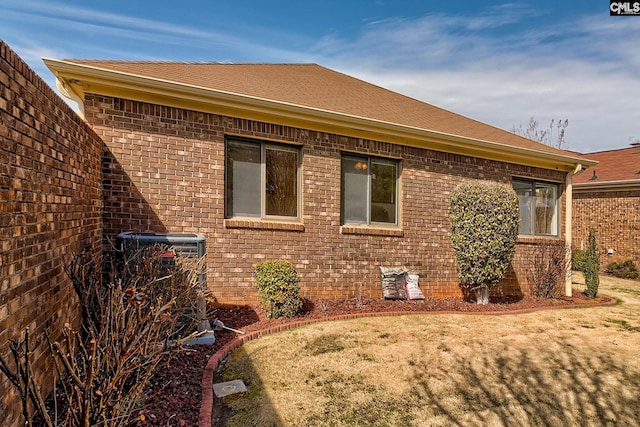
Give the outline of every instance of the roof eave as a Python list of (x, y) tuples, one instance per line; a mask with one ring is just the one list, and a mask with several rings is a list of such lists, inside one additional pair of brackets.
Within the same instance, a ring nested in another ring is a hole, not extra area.
[(577, 193), (592, 192), (619, 191), (634, 191), (640, 190), (640, 178), (635, 180), (623, 180), (599, 182), (575, 183), (573, 186), (573, 191)]
[(92, 93), (129, 99), (260, 121), (264, 121), (344, 135), (388, 142), (507, 162), (558, 170), (574, 171), (577, 166), (588, 167), (598, 163), (582, 158), (537, 151), (484, 140), (470, 138), (330, 111), (227, 92), (160, 79), (147, 77), (66, 61), (44, 58), (44, 62), (57, 78), (61, 92), (75, 101), (84, 100), (84, 93)]

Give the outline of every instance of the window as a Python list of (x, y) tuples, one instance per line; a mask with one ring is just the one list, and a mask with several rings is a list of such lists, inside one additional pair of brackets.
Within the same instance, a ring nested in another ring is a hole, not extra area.
[(225, 205), (227, 217), (283, 218), (292, 219), (298, 218), (298, 183), (299, 149), (281, 145), (238, 139), (227, 139), (226, 160)]
[(519, 233), (522, 235), (541, 235), (558, 236), (558, 185), (556, 184), (520, 179), (513, 179), (513, 187), (517, 194), (519, 199), (520, 217), (520, 229)]
[(343, 155), (341, 169), (341, 190), (342, 224), (397, 224), (397, 189), (398, 161), (351, 155)]

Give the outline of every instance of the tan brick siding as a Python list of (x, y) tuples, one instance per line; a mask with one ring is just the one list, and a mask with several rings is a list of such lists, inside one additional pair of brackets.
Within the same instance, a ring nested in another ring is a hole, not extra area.
[[(594, 228), (596, 232), (596, 239), (601, 258), (601, 264), (603, 268), (611, 260), (632, 259), (638, 266), (640, 262), (640, 190), (633, 191), (585, 192), (574, 192), (573, 197), (572, 221), (573, 225), (572, 232), (573, 247), (580, 249), (587, 248), (589, 228)], [(614, 250), (614, 256), (606, 255), (609, 248)]]
[[(64, 323), (78, 324), (79, 313), (74, 291), (62, 268), (72, 253), (88, 245), (99, 250), (102, 237), (100, 160), (102, 152), (102, 142), (81, 119), (7, 45), (0, 41), (0, 353), (7, 359), (9, 352), (9, 340), (20, 340), (26, 327), (31, 331), (32, 345), (36, 347), (32, 357), (35, 373), (45, 390), (50, 390), (54, 376), (52, 366), (46, 363), (43, 356), (46, 349), (42, 334), (45, 327), (56, 340)], [(21, 426), (21, 408), (19, 398), (4, 376), (0, 373), (0, 418), (3, 426)]]
[[(203, 233), (207, 241), (208, 284), (220, 303), (237, 303), (258, 301), (251, 270), (257, 262), (268, 259), (284, 259), (293, 262), (301, 276), (302, 295), (309, 298), (346, 298), (358, 295), (381, 297), (379, 266), (405, 266), (420, 274), (422, 291), (429, 297), (460, 296), (448, 230), (448, 195), (457, 183), (471, 179), (488, 179), (511, 184), (512, 176), (529, 177), (564, 183), (565, 173), (397, 145), (379, 141), (371, 141), (320, 132), (87, 94), (85, 112), (88, 121), (107, 145), (103, 165), (105, 181), (105, 238), (112, 239), (121, 231), (138, 230)], [(224, 220), (224, 134), (239, 135), (302, 146), (302, 226), (270, 227), (250, 221)], [(355, 152), (400, 159), (401, 231), (363, 234), (340, 225), (340, 152)], [(527, 292), (526, 267), (535, 239), (524, 239), (517, 251), (514, 268), (497, 292), (519, 294)], [(563, 191), (559, 216), (564, 220), (564, 195)]]

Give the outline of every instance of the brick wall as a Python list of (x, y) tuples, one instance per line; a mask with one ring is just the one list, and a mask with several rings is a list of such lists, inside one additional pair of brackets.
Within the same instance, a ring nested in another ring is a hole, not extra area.
[[(603, 268), (611, 260), (632, 259), (636, 264), (640, 264), (640, 190), (633, 191), (583, 192), (574, 192), (573, 197), (572, 221), (573, 225), (572, 233), (573, 247), (584, 250), (588, 244), (589, 229), (594, 228), (596, 232), (596, 239), (601, 258), (601, 264)], [(614, 256), (606, 255), (609, 248), (614, 250)]]
[[(103, 162), (105, 182), (105, 239), (112, 239), (122, 231), (134, 230), (203, 233), (207, 240), (208, 283), (218, 301), (226, 303), (254, 302), (258, 300), (251, 271), (255, 263), (268, 259), (284, 259), (293, 262), (300, 274), (303, 297), (324, 299), (353, 297), (361, 292), (365, 296), (381, 297), (379, 266), (405, 266), (420, 274), (422, 291), (429, 296), (460, 296), (448, 230), (448, 195), (455, 185), (466, 179), (489, 179), (511, 184), (512, 176), (531, 177), (564, 183), (564, 173), (521, 166), (289, 127), (87, 94), (85, 110), (86, 118), (108, 147)], [(224, 220), (224, 134), (240, 135), (302, 145), (302, 226), (230, 220)], [(401, 232), (379, 231), (363, 235), (359, 229), (340, 227), (340, 154), (345, 151), (401, 158)], [(523, 238), (508, 278), (502, 285), (502, 292), (516, 294), (527, 292), (525, 267), (537, 240)]]
[[(88, 245), (100, 250), (101, 232), (101, 185), (100, 162), (102, 151), (101, 141), (81, 119), (7, 45), (0, 41), (0, 352), (6, 359), (9, 354), (9, 340), (20, 340), (28, 326), (35, 350), (32, 356), (36, 376), (45, 389), (52, 389), (53, 370), (42, 355), (47, 349), (42, 334), (45, 328), (57, 339), (65, 322), (78, 325), (79, 313), (73, 287), (62, 269), (71, 254)], [(0, 374), (0, 418), (3, 426), (21, 426), (21, 408), (19, 398), (4, 376)]]

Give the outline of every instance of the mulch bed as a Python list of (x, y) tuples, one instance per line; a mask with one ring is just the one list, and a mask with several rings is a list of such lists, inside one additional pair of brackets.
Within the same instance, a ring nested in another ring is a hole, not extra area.
[[(551, 299), (528, 297), (499, 297), (491, 298), (491, 304), (483, 306), (458, 298), (430, 299), (411, 301), (396, 301), (380, 299), (358, 299), (311, 301), (306, 300), (301, 315), (293, 319), (268, 319), (264, 310), (257, 306), (219, 305), (209, 307), (209, 318), (221, 320), (225, 326), (247, 332), (268, 330), (295, 320), (328, 320), (339, 316), (372, 313), (399, 313), (442, 312), (484, 314), (505, 314), (545, 309), (614, 304), (615, 300), (605, 296), (590, 300), (581, 292), (574, 292), (574, 296)], [(201, 345), (181, 350), (172, 358), (161, 364), (145, 392), (144, 408), (140, 413), (139, 426), (197, 426), (202, 394), (202, 375), (209, 359), (217, 351), (236, 337), (234, 332), (221, 331), (216, 333), (216, 342), (212, 345)]]

